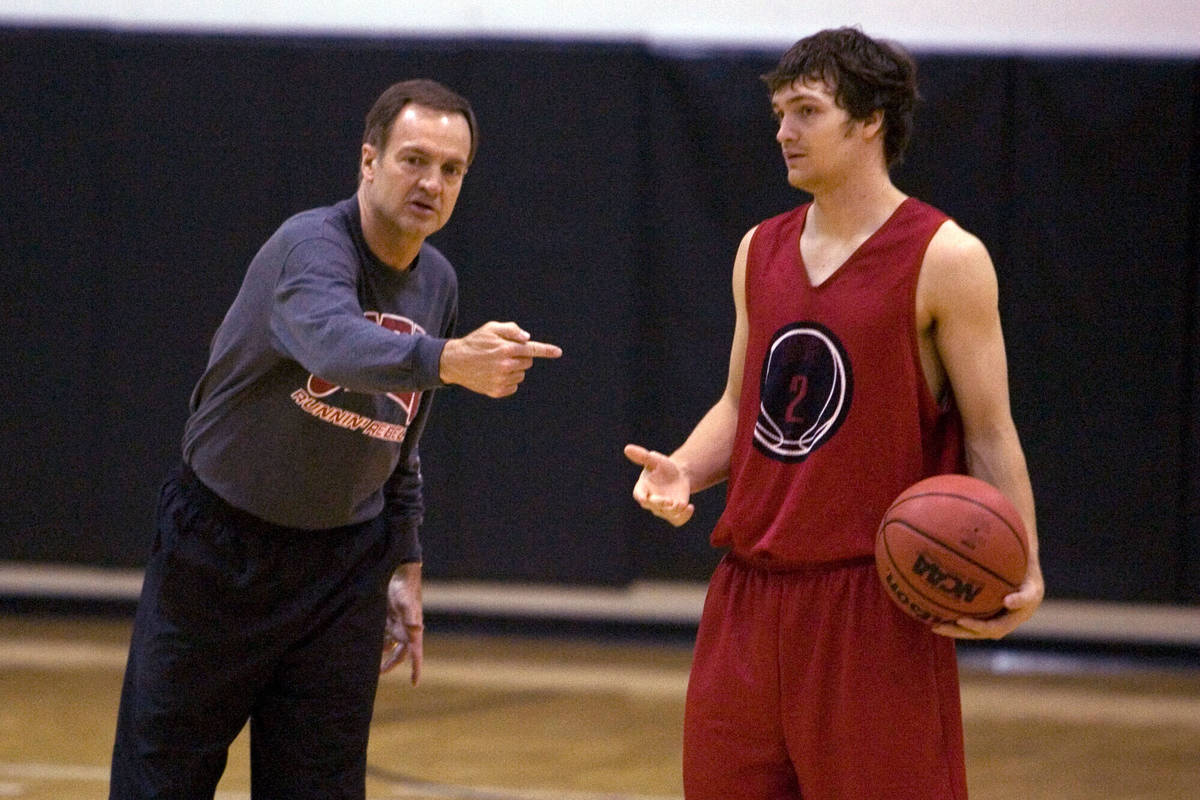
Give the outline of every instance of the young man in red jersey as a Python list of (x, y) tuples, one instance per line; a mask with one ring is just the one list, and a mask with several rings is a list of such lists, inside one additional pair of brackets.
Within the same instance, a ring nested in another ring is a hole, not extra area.
[[(983, 244), (939, 211), (899, 191), (888, 173), (908, 145), (916, 96), (915, 65), (901, 49), (845, 27), (816, 33), (792, 46), (766, 80), (790, 185), (812, 194), (812, 202), (760, 223), (743, 237), (732, 277), (736, 319), (725, 391), (680, 448), (669, 456), (629, 444), (625, 454), (644, 468), (632, 493), (642, 507), (678, 526), (692, 516), (691, 494), (728, 479), (727, 506), (712, 535), (713, 545), (728, 549), (709, 586), (688, 689), (684, 736), (684, 782), (687, 799), (922, 800), (967, 797), (954, 638), (1000, 638), (1032, 616), (1043, 595), (1031, 485), (1010, 408), (995, 269)], [(1016, 505), (1031, 536), (1030, 566), (1022, 587), (1006, 598), (1007, 613), (989, 621), (965, 619), (931, 629), (901, 613), (887, 597), (873, 566), (873, 536), (886, 507), (905, 487), (930, 474), (965, 471), (996, 485)]]

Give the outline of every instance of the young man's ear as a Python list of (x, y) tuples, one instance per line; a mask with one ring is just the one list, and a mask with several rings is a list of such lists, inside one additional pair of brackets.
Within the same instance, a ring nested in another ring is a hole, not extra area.
[(864, 135), (868, 138), (873, 138), (883, 134), (885, 117), (883, 109), (875, 109), (868, 117), (861, 121), (863, 126)]

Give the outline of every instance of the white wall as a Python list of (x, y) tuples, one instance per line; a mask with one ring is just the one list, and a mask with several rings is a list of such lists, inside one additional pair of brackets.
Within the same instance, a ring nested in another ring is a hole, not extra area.
[(135, 29), (170, 29), (196, 31), (264, 31), (382, 35), (538, 37), (633, 40), (671, 46), (784, 46), (817, 29), (846, 24), (860, 24), (869, 34), (895, 39), (913, 48), (968, 50), (1113, 52), (1133, 54), (1200, 55), (1200, 0), (869, 0), (857, 3), (847, 0), (509, 0), (218, 0), (0, 0), (0, 23)]

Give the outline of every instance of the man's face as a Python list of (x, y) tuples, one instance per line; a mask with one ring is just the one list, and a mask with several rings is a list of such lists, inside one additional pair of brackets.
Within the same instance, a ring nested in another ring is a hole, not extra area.
[(363, 145), (361, 167), (362, 182), (368, 213), (372, 214), (396, 236), (425, 238), (440, 229), (449, 219), (455, 206), (467, 167), (471, 144), (471, 131), (463, 114), (433, 109), (409, 102), (393, 122), (383, 153), (368, 143)]
[(772, 107), (779, 125), (776, 138), (781, 145), (790, 185), (809, 192), (839, 178), (843, 170), (862, 157), (859, 146), (861, 138), (854, 134), (862, 129), (863, 123), (851, 120), (848, 113), (837, 104), (833, 89), (822, 80), (801, 78), (775, 92), (772, 97)]

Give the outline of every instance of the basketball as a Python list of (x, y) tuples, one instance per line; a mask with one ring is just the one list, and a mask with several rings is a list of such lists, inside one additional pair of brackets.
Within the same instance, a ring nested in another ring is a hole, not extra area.
[(875, 556), (877, 570), (889, 597), (907, 614), (931, 626), (969, 617), (984, 619), (994, 617), (1004, 609), (1003, 598), (1018, 588), (1027, 572), (1028, 537), (1017, 510), (999, 490), (983, 480), (960, 474), (945, 474), (923, 479), (901, 493), (887, 510), (876, 535)]

